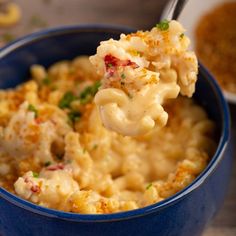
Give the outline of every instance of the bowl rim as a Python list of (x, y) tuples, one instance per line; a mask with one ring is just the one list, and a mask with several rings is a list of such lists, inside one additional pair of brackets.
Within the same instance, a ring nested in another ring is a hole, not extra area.
[[(83, 214), (66, 212), (43, 207), (23, 199), (15, 195), (0, 187), (0, 197), (17, 206), (34, 213), (52, 218), (57, 218), (70, 221), (83, 222), (96, 222), (117, 221), (140, 217), (163, 209), (175, 203), (188, 196), (193, 191), (200, 187), (213, 172), (224, 157), (223, 154), (228, 144), (230, 136), (230, 117), (228, 105), (219, 86), (208, 71), (204, 67), (200, 62), (199, 64), (199, 69), (201, 74), (206, 78), (216, 94), (218, 101), (218, 106), (220, 106), (222, 119), (223, 121), (221, 134), (217, 150), (205, 169), (201, 173), (192, 183), (180, 191), (168, 198), (160, 202), (141, 208), (129, 211), (99, 215), (97, 214)], [(125, 26), (97, 24), (88, 24), (84, 25), (62, 26), (48, 29), (24, 36), (16, 40), (0, 49), (0, 60), (6, 55), (12, 52), (16, 49), (27, 45), (39, 40), (57, 35), (61, 35), (74, 32), (106, 32), (110, 33), (114, 32), (119, 33), (127, 33), (136, 30)]]

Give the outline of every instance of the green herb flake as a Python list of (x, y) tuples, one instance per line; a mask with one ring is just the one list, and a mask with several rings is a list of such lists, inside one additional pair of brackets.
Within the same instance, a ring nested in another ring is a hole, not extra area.
[(70, 111), (68, 114), (68, 116), (69, 120), (73, 123), (80, 120), (81, 116), (81, 113), (76, 111)]
[(83, 105), (84, 105), (90, 102), (92, 97), (91, 96), (87, 96), (87, 97), (80, 99), (80, 103)]
[(1, 36), (2, 40), (6, 43), (13, 41), (15, 38), (16, 37), (12, 34), (10, 33), (6, 33)]
[(43, 84), (47, 86), (51, 84), (52, 81), (51, 80), (49, 77), (47, 77), (43, 79), (42, 82)]
[(98, 145), (96, 144), (94, 144), (92, 149), (94, 150), (98, 148)]
[(94, 97), (98, 90), (101, 85), (101, 82), (100, 81), (96, 81), (93, 85), (89, 86), (88, 86), (81, 92), (79, 96), (81, 104), (85, 104), (87, 103)]
[(38, 178), (39, 177), (39, 173), (35, 172), (32, 172), (34, 178)]
[(110, 62), (108, 65), (109, 68), (113, 67), (113, 66)]
[(121, 76), (122, 79), (125, 79), (126, 77), (124, 73), (122, 73)]
[(146, 186), (146, 190), (150, 189), (152, 187), (152, 183), (150, 183)]
[(160, 23), (156, 24), (156, 26), (159, 30), (164, 31), (165, 31), (169, 29), (169, 21), (165, 19), (166, 20), (162, 20)]
[(66, 108), (70, 108), (70, 106), (71, 102), (77, 99), (78, 98), (74, 95), (73, 94), (71, 91), (68, 91), (68, 93), (67, 91), (59, 102), (59, 107), (62, 109)]
[(28, 109), (29, 111), (34, 112), (36, 119), (38, 116), (38, 110), (31, 104), (29, 104)]
[(137, 50), (137, 55), (140, 56), (142, 56), (142, 52), (138, 51)]
[(184, 36), (184, 33), (181, 33), (179, 37), (180, 37), (181, 40)]
[(44, 163), (44, 166), (47, 167), (52, 164), (50, 163), (52, 162), (48, 161)]
[(86, 149), (84, 147), (83, 149), (83, 154), (87, 153), (86, 152)]

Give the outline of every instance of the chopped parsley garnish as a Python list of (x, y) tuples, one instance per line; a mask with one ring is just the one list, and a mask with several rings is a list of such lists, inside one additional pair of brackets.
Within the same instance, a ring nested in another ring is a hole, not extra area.
[(77, 111), (70, 111), (68, 114), (69, 120), (73, 123), (80, 120), (81, 117), (81, 113)]
[(96, 144), (94, 144), (92, 149), (94, 150), (97, 149), (98, 145)]
[(70, 108), (70, 106), (71, 102), (77, 99), (77, 97), (70, 91), (68, 91), (68, 93), (67, 91), (59, 102), (59, 107), (62, 109), (66, 108)]
[(32, 172), (34, 178), (38, 178), (39, 177), (39, 173), (35, 172)]
[(97, 92), (99, 87), (101, 86), (101, 82), (100, 81), (96, 81), (93, 85), (89, 86), (88, 86), (80, 93), (79, 97), (75, 96), (71, 91), (66, 92), (62, 98), (59, 102), (59, 107), (62, 109), (66, 108), (70, 108), (70, 105), (74, 100), (79, 99), (81, 104), (86, 104), (91, 101), (91, 100)]
[(101, 82), (100, 81), (96, 81), (93, 85), (87, 87), (81, 92), (79, 96), (81, 104), (85, 104), (89, 102), (94, 96), (97, 92), (99, 87), (101, 86)]
[(49, 85), (51, 83), (51, 79), (48, 77), (47, 77), (43, 79), (42, 82), (44, 85)]
[(151, 186), (152, 188), (152, 183), (150, 183), (146, 186), (146, 190), (150, 189)]
[(80, 102), (82, 105), (88, 104), (86, 103), (90, 102), (91, 98), (91, 96), (88, 96), (82, 99), (81, 97)]
[(137, 50), (137, 55), (140, 56), (142, 56), (142, 52), (138, 51)]
[(164, 31), (169, 29), (169, 21), (167, 20), (162, 20), (160, 23), (156, 24), (156, 26), (159, 30)]
[(29, 104), (28, 109), (29, 111), (34, 112), (36, 118), (38, 115), (38, 110), (31, 104)]
[(110, 68), (114, 66), (110, 63), (108, 63), (108, 67)]
[(44, 163), (44, 166), (47, 167), (52, 164), (50, 163), (52, 162), (48, 161)]
[(125, 79), (126, 77), (124, 73), (122, 73), (121, 76), (122, 79)]
[(182, 39), (184, 37), (184, 33), (181, 33), (179, 37)]

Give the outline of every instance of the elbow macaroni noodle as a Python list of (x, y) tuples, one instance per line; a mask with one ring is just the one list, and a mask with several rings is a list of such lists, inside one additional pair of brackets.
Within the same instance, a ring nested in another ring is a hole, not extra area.
[(122, 34), (119, 40), (113, 40), (103, 41), (97, 49), (97, 54), (90, 57), (90, 61), (96, 68), (98, 73), (102, 78), (102, 86), (95, 97), (95, 102), (99, 109), (102, 121), (105, 127), (124, 135), (134, 136), (143, 135), (152, 129), (156, 125), (162, 127), (167, 124), (168, 115), (163, 108), (163, 103), (168, 99), (177, 97), (179, 92), (183, 95), (190, 97), (194, 92), (198, 69), (196, 55), (192, 52), (187, 50), (189, 45), (189, 39), (184, 34), (184, 28), (176, 21), (172, 21), (168, 23), (168, 29), (163, 30), (155, 27), (150, 31), (143, 32), (141, 31), (126, 35)]

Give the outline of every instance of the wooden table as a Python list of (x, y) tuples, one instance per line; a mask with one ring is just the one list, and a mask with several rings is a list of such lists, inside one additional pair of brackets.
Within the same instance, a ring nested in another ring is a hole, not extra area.
[[(42, 28), (63, 25), (89, 23), (105, 23), (126, 25), (142, 29), (149, 28), (157, 22), (159, 13), (158, 8), (160, 3), (156, 0), (150, 0), (146, 1), (140, 0), (121, 0), (117, 1), (93, 0), (27, 0), (14, 0), (22, 7), (23, 16), (20, 23), (11, 28), (5, 29), (0, 29), (0, 45), (13, 38), (39, 30)], [(232, 178), (228, 194), (221, 210), (211, 224), (206, 230), (203, 235), (206, 236), (236, 236), (236, 162), (234, 162)], [(230, 107), (232, 115), (232, 141), (234, 144), (234, 150), (233, 154), (235, 159), (235, 155), (236, 151), (235, 147), (236, 137), (236, 106), (231, 105)]]

